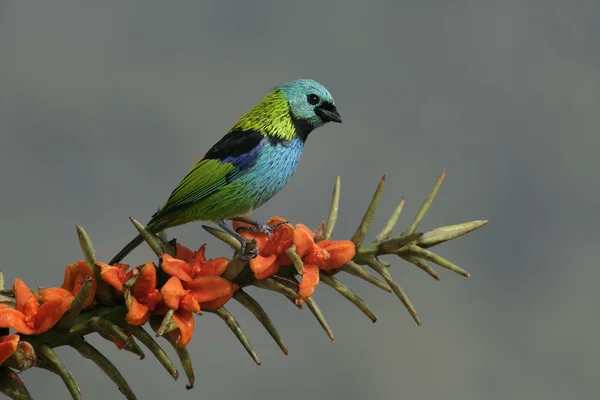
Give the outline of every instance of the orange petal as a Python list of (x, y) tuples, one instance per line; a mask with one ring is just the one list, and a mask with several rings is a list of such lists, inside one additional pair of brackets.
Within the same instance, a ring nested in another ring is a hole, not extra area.
[(126, 316), (126, 322), (132, 325), (138, 326), (142, 325), (147, 322), (150, 317), (150, 310), (146, 305), (142, 304), (135, 299), (135, 297), (131, 296), (131, 300), (128, 306), (129, 310)]
[[(234, 230), (240, 234), (243, 237), (247, 239), (256, 239), (259, 249), (266, 244), (268, 237), (265, 233), (260, 232), (256, 232), (248, 229), (243, 229), (238, 231), (239, 228), (244, 227), (252, 227), (252, 225), (250, 224), (234, 220), (233, 219), (232, 223)], [(243, 217), (246, 218), (251, 219), (248, 215)]]
[(188, 262), (175, 258), (167, 254), (162, 254), (162, 269), (168, 274), (174, 277), (177, 277), (180, 281), (188, 282), (192, 280), (192, 268)]
[(250, 260), (250, 266), (255, 275), (256, 279), (263, 279), (265, 278), (260, 278), (257, 276), (262, 276), (266, 270), (270, 269), (273, 264), (277, 261), (277, 255), (272, 255), (264, 257), (259, 254), (258, 256)]
[(284, 224), (277, 227), (276, 229), (269, 238), (265, 246), (259, 249), (262, 255), (278, 254), (285, 253), (285, 251), (293, 244), (294, 232), (293, 227), (289, 224)]
[(275, 274), (279, 271), (280, 267), (281, 264), (277, 261), (273, 262), (270, 266), (259, 273), (255, 273), (255, 278), (260, 280), (261, 279), (265, 279)]
[(39, 290), (39, 294), (41, 297), (43, 303), (47, 302), (53, 299), (60, 298), (64, 298), (73, 299), (74, 296), (68, 290), (61, 288), (47, 288)]
[(130, 279), (133, 274), (133, 270), (128, 273), (126, 272), (129, 268), (129, 264), (117, 264), (111, 265), (101, 262), (95, 263), (100, 267), (101, 271), (101, 276), (102, 280), (112, 286), (119, 295), (122, 294), (123, 288), (123, 283)]
[(150, 310), (156, 310), (154, 309), (164, 302), (161, 294), (159, 290), (157, 289), (152, 290), (152, 291), (142, 298), (138, 299), (138, 300), (142, 302), (147, 306), (148, 306)]
[(185, 311), (179, 310), (173, 314), (172, 320), (177, 324), (178, 327), (179, 328), (169, 333), (177, 340), (177, 346), (183, 347), (187, 345), (191, 339), (193, 334), (194, 328), (194, 319), (192, 313)]
[(303, 258), (304, 263), (313, 264), (320, 268), (324, 263), (326, 261), (330, 258), (330, 254), (325, 250), (315, 245), (312, 252), (306, 254)]
[(199, 302), (201, 307), (203, 307), (202, 303), (216, 299), (223, 296), (232, 295), (237, 289), (237, 285), (222, 277), (198, 277), (188, 283), (184, 283), (184, 288), (189, 289), (194, 298)]
[(330, 258), (324, 261), (324, 262), (321, 266), (322, 269), (328, 271), (342, 267), (354, 257), (356, 252), (354, 242), (347, 240), (339, 240), (335, 241), (320, 241), (317, 245), (325, 250), (330, 254)]
[(303, 300), (307, 300), (313, 293), (319, 281), (319, 271), (316, 265), (310, 264), (304, 264), (304, 266), (302, 278), (299, 284), (299, 289), (298, 293), (302, 298)]
[(63, 283), (62, 287), (68, 290), (72, 290), (75, 285), (75, 283), (78, 278), (79, 272), (82, 267), (89, 270), (86, 263), (82, 260), (78, 260), (76, 263), (67, 265), (65, 269)]
[(73, 297), (69, 298), (63, 298), (55, 298), (43, 303), (39, 308), (38, 312), (35, 319), (35, 329), (37, 334), (45, 332), (53, 327), (70, 308), (73, 301)]
[(34, 334), (35, 330), (26, 324), (25, 315), (19, 311), (11, 308), (2, 304), (1, 306), (6, 306), (4, 307), (0, 307), (0, 327), (5, 328), (10, 328), (20, 333), (28, 335)]
[(293, 242), (296, 247), (296, 253), (302, 258), (307, 254), (312, 252), (315, 245), (313, 238), (314, 236), (312, 232), (309, 228), (302, 224), (297, 224), (294, 233)]
[(91, 277), (92, 280), (92, 286), (84, 305), (84, 307), (88, 307), (92, 302), (95, 296), (97, 285), (95, 278), (92, 272), (88, 267), (85, 261), (79, 259), (76, 263), (68, 265), (65, 269), (65, 273), (62, 288), (70, 291), (75, 297), (83, 285), (84, 281)]
[(193, 260), (194, 252), (190, 249), (184, 246), (177, 242), (176, 243), (176, 258), (186, 262), (189, 263)]
[(182, 296), (186, 294), (189, 291), (184, 290), (180, 280), (176, 277), (171, 277), (163, 286), (160, 291), (161, 294), (166, 305), (170, 308), (175, 310), (179, 308), (180, 301)]
[(7, 335), (0, 337), (0, 365), (1, 365), (16, 352), (18, 344), (20, 339), (19, 335), (11, 334), (12, 335)]
[(35, 329), (35, 317), (38, 311), (39, 303), (37, 295), (33, 295), (31, 291), (21, 279), (16, 279), (13, 285), (13, 289), (15, 294), (16, 304), (16, 309), (23, 313), (26, 323), (31, 329)]
[(267, 222), (267, 224), (271, 226), (275, 225), (282, 224), (287, 221), (285, 219), (279, 216), (272, 216)]
[(51, 299), (40, 306), (35, 314), (27, 316), (21, 312), (13, 309), (5, 305), (0, 305), (0, 327), (6, 327), (11, 328), (21, 333), (29, 335), (42, 333), (52, 328), (71, 306), (74, 297), (71, 296), (70, 298), (62, 297)]
[(205, 262), (202, 266), (200, 272), (195, 276), (219, 276), (224, 273), (227, 267), (230, 260), (224, 257), (220, 257), (218, 258), (212, 259)]
[(193, 260), (191, 261), (190, 266), (192, 272), (191, 273), (192, 277), (196, 276), (201, 271), (206, 260), (205, 254), (205, 250), (206, 244), (203, 244), (194, 254)]
[(188, 293), (185, 294), (185, 295), (181, 297), (180, 303), (179, 305), (179, 309), (195, 313), (199, 313), (201, 309), (199, 304), (197, 300), (194, 298), (192, 294)]
[(288, 253), (282, 252), (278, 257), (278, 264), (282, 266), (294, 265), (293, 264), (293, 263), (287, 254)]
[(201, 303), (201, 307), (207, 309), (216, 309), (226, 304), (231, 298), (234, 292), (232, 292), (232, 293), (226, 296), (222, 296), (216, 299), (209, 301)]
[(13, 285), (13, 289), (15, 294), (16, 305), (16, 309), (22, 311), (26, 306), (28, 302), (33, 295), (32, 293), (22, 279), (16, 279)]
[(149, 295), (156, 287), (156, 268), (153, 263), (148, 261), (141, 269), (140, 273), (132, 289), (132, 295), (138, 299), (144, 298)]

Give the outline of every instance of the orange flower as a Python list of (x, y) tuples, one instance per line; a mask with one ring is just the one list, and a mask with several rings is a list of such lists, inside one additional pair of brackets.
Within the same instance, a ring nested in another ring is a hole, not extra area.
[(205, 244), (201, 246), (199, 250), (194, 252), (181, 245), (177, 244), (177, 259), (167, 254), (162, 255), (162, 269), (173, 277), (164, 285), (168, 288), (161, 291), (168, 307), (174, 308), (179, 301), (178, 308), (195, 313), (197, 303), (200, 308), (218, 308), (227, 302), (238, 288), (238, 285), (220, 276), (225, 270), (229, 262), (227, 258), (222, 257), (213, 259), (207, 261), (205, 255)]
[(174, 310), (182, 309), (189, 312), (200, 313), (200, 306), (197, 300), (190, 294), (190, 290), (184, 289), (179, 278), (172, 276), (163, 286), (160, 291), (166, 306)]
[(323, 240), (316, 243), (316, 246), (327, 252), (331, 256), (323, 262), (318, 268), (327, 272), (331, 272), (342, 267), (347, 263), (352, 260), (356, 252), (354, 243), (349, 240)]
[[(247, 239), (256, 239), (259, 252), (258, 256), (250, 260), (250, 266), (255, 275), (256, 279), (264, 279), (278, 272), (281, 265), (288, 265), (293, 264), (285, 252), (293, 243), (294, 230), (292, 226), (286, 222), (282, 217), (274, 216), (266, 222), (268, 226), (277, 226), (269, 237), (265, 233), (246, 230), (240, 231), (240, 234)], [(233, 226), (236, 231), (241, 227), (248, 226), (248, 224), (234, 220)]]
[(139, 276), (126, 297), (126, 305), (128, 309), (126, 320), (130, 325), (143, 325), (150, 317), (151, 312), (155, 310), (162, 301), (162, 297), (159, 291), (156, 287), (157, 282), (156, 275), (156, 266), (151, 262), (148, 262), (141, 268)]
[(0, 365), (1, 365), (16, 352), (17, 348), (20, 339), (20, 335), (12, 334), (11, 335), (7, 335), (0, 337)]
[(15, 295), (16, 304), (14, 309), (5, 304), (0, 304), (0, 328), (11, 328), (20, 333), (28, 335), (39, 334), (45, 332), (53, 327), (70, 307), (74, 298), (68, 291), (60, 288), (54, 288), (44, 289), (40, 291), (43, 304), (39, 303), (38, 296), (32, 293), (22, 280), (16, 278), (13, 288)]
[(88, 307), (93, 302), (97, 287), (97, 283), (94, 275), (87, 265), (85, 261), (79, 259), (76, 263), (67, 265), (65, 271), (63, 283), (61, 287), (71, 292), (72, 296), (76, 296), (83, 285), (84, 281), (90, 277), (92, 280), (92, 287), (84, 304), (84, 308)]
[(195, 277), (202, 276), (220, 276), (226, 269), (229, 259), (222, 257), (212, 259), (207, 261), (205, 255), (205, 250), (206, 244), (203, 244), (198, 251), (194, 252), (187, 248), (177, 243), (177, 249), (176, 258), (167, 254), (163, 254), (161, 268), (168, 274), (178, 278), (183, 282), (191, 282)]
[(111, 265), (101, 262), (97, 262), (97, 264), (101, 270), (101, 276), (103, 280), (114, 288), (117, 295), (122, 295), (123, 291), (123, 283), (130, 279), (134, 274), (134, 270), (127, 272), (129, 268), (129, 264), (117, 264)]
[(355, 247), (352, 241), (344, 240), (334, 241), (328, 240), (324, 240), (314, 243), (314, 234), (309, 228), (302, 224), (297, 224), (294, 230), (294, 237), (293, 241), (296, 247), (296, 252), (303, 261), (303, 275), (299, 285), (299, 295), (305, 300), (309, 298), (313, 293), (319, 281), (319, 270), (332, 272), (336, 269), (340, 268), (354, 257), (355, 253)]

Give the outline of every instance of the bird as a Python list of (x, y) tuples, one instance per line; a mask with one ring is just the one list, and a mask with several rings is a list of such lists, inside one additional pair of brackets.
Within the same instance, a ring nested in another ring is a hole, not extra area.
[[(257, 255), (257, 248), (248, 255), (243, 253), (249, 241), (227, 225), (226, 220), (236, 220), (248, 223), (255, 230), (270, 233), (269, 227), (262, 223), (243, 217), (261, 206), (281, 191), (291, 178), (297, 168), (306, 140), (312, 131), (330, 122), (341, 123), (342, 119), (331, 94), (324, 86), (312, 79), (297, 79), (282, 84), (271, 91), (257, 104), (241, 117), (233, 127), (197, 161), (146, 225), (147, 230), (155, 234), (170, 228), (194, 221), (211, 221), (236, 238), (242, 244), (237, 258), (247, 261)], [(139, 234), (112, 258), (109, 264), (118, 263), (144, 241)]]

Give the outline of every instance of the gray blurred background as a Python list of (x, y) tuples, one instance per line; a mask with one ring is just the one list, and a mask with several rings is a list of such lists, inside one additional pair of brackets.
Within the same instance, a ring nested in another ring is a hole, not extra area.
[[(276, 214), (315, 227), (327, 212), (335, 174), (342, 175), (342, 217), (334, 237), (350, 238), (381, 174), (389, 178), (374, 226), (378, 230), (402, 195), (408, 201), (400, 224), (407, 225), (441, 170), (448, 169), (447, 179), (421, 228), (426, 229), (476, 219), (490, 219), (489, 226), (439, 248), (440, 253), (473, 274), (469, 280), (441, 269), (441, 283), (401, 260), (393, 259), (392, 271), (412, 300), (424, 324), (418, 328), (396, 298), (349, 276), (344, 279), (364, 297), (380, 319), (375, 325), (324, 285), (315, 294), (336, 336), (332, 344), (307, 311), (301, 312), (275, 294), (253, 291), (275, 321), (291, 352), (285, 358), (253, 316), (233, 301), (230, 306), (260, 354), (263, 365), (257, 368), (225, 325), (213, 315), (199, 316), (190, 348), (196, 365), (197, 388), (186, 392), (184, 376), (174, 383), (151, 356), (142, 361), (97, 338), (91, 338), (121, 369), (140, 398), (267, 399), (393, 399), (534, 399), (598, 398), (598, 277), (599, 214), (597, 149), (600, 124), (600, 4), (596, 1), (404, 1), (191, 2), (3, 2), (0, 8), (0, 265), (8, 281), (20, 276), (29, 284), (60, 285), (64, 266), (81, 257), (74, 226), (81, 223), (92, 237), (100, 258), (107, 261), (134, 233), (129, 214), (145, 223), (195, 161), (271, 88), (292, 78), (311, 77), (326, 85), (334, 96), (345, 123), (322, 128), (310, 136), (298, 171), (284, 191), (253, 216), (263, 218)], [(68, 349), (58, 349), (88, 399), (120, 398), (120, 393), (94, 365)], [(22, 374), (36, 398), (68, 398), (68, 394), (58, 377), (38, 370)], [(208, 256), (230, 254), (207, 235), (197, 222), (168, 232), (192, 247), (209, 240)], [(134, 264), (152, 256), (144, 247), (127, 259)]]

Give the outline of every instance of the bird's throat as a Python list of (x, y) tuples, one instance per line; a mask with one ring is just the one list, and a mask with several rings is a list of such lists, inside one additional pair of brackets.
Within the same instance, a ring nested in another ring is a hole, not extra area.
[(290, 116), (292, 120), (296, 135), (299, 138), (304, 142), (305, 142), (308, 136), (314, 129), (312, 125), (307, 120), (295, 118), (290, 111)]

